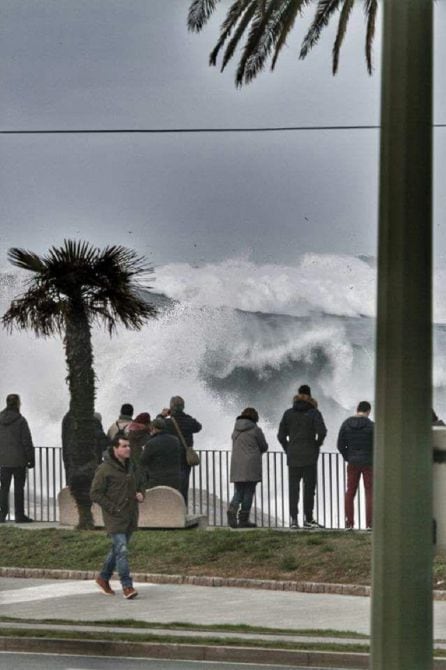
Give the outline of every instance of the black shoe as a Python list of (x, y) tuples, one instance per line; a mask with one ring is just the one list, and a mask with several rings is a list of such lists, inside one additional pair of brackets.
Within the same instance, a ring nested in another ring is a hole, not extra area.
[(240, 511), (239, 514), (239, 523), (238, 527), (241, 528), (257, 528), (257, 524), (249, 520), (249, 510), (248, 512), (244, 511)]
[(290, 523), (290, 529), (294, 530), (299, 529), (299, 526), (296, 518), (291, 518)]
[(17, 523), (30, 523), (34, 521), (33, 519), (25, 515), (17, 517), (15, 519), (16, 524)]
[(304, 523), (304, 528), (309, 529), (313, 529), (324, 528), (324, 526), (318, 523), (316, 520), (312, 519), (310, 520), (305, 520)]
[(229, 527), (233, 528), (237, 528), (238, 526), (238, 511), (239, 510), (234, 507), (230, 506), (227, 510), (227, 518)]

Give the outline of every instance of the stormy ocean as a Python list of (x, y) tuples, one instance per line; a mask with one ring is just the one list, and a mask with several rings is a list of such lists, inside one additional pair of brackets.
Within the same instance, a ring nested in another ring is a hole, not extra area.
[[(246, 406), (257, 407), (271, 449), (280, 449), (275, 437), (280, 419), (301, 382), (310, 384), (329, 429), (325, 449), (334, 450), (339, 424), (354, 410), (358, 400), (367, 399), (373, 403), (376, 269), (374, 260), (367, 257), (306, 254), (293, 267), (274, 264), (257, 264), (248, 258), (234, 258), (218, 263), (195, 266), (186, 263), (157, 266), (153, 283), (153, 299), (159, 306), (159, 318), (151, 322), (140, 332), (127, 332), (122, 329), (112, 339), (98, 328), (94, 332), (95, 367), (97, 376), (97, 409), (102, 415), (105, 428), (116, 418), (122, 402), (133, 402), (136, 412), (149, 411), (153, 416), (167, 404), (172, 395), (180, 394), (186, 399), (186, 410), (203, 423), (203, 430), (195, 441), (199, 449), (229, 449), (234, 418)], [(60, 422), (69, 404), (62, 344), (59, 338), (43, 340), (24, 333), (9, 335), (2, 331), (1, 364), (3, 394), (16, 391), (23, 397), (23, 414), (28, 418), (36, 445), (60, 445)], [(436, 310), (435, 341), (435, 400), (437, 413), (446, 416), (446, 305)], [(7, 271), (1, 274), (1, 309), (3, 314), (12, 298), (23, 290), (24, 273)], [(444, 285), (442, 275), (435, 277), (439, 286)]]

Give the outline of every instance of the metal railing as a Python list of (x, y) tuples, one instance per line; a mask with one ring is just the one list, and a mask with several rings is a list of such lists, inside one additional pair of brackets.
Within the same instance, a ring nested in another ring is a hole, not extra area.
[[(201, 464), (192, 469), (190, 481), (188, 513), (206, 515), (210, 526), (226, 526), (226, 511), (234, 489), (229, 480), (231, 451), (199, 450)], [(57, 495), (65, 485), (65, 479), (61, 449), (57, 447), (35, 447), (36, 467), (28, 472), (25, 497), (26, 512), (37, 521), (50, 522), (58, 521)], [(261, 527), (279, 528), (287, 527), (289, 522), (288, 505), (288, 471), (285, 453), (271, 450), (263, 456), (263, 481), (257, 485), (251, 517)], [(344, 528), (344, 498), (346, 478), (346, 468), (342, 458), (338, 452), (321, 452), (318, 464), (318, 481), (316, 493), (314, 515), (324, 527), (334, 529)], [(361, 482), (355, 502), (356, 527), (365, 528), (365, 497)], [(302, 508), (302, 491), (298, 507)], [(303, 521), (300, 508), (299, 523)]]

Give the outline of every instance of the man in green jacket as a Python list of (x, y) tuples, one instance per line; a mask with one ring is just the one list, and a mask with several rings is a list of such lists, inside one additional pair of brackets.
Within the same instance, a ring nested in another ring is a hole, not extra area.
[(102, 509), (105, 528), (112, 541), (112, 546), (96, 582), (105, 595), (115, 595), (110, 585), (110, 580), (116, 567), (123, 589), (123, 596), (127, 599), (132, 599), (137, 596), (130, 573), (128, 561), (128, 545), (132, 532), (137, 529), (138, 519), (138, 504), (144, 500), (144, 494), (133, 465), (130, 459), (130, 447), (128, 439), (118, 434), (113, 440), (111, 446), (105, 454), (104, 461), (97, 469), (91, 487), (90, 494), (92, 501), (98, 503)]

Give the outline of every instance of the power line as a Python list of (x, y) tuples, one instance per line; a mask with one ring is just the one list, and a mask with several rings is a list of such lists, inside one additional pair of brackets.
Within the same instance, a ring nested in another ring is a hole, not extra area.
[[(271, 127), (202, 128), (129, 128), (107, 129), (49, 129), (21, 130), (0, 130), (0, 135), (50, 135), (101, 134), (188, 134), (211, 133), (258, 133), (279, 132), (302, 131), (327, 131), (360, 130), (372, 130), (381, 129), (379, 124), (362, 125), (358, 124), (354, 125), (286, 126)], [(433, 128), (445, 128), (446, 124), (433, 124)]]
[(380, 127), (379, 125), (340, 125), (338, 126), (295, 126), (273, 127), (230, 128), (161, 128), (145, 129), (131, 128), (109, 129), (56, 129), (16, 130), (1, 130), (0, 134), (4, 135), (51, 134), (173, 134), (188, 133), (192, 134), (201, 133), (232, 133), (255, 132), (281, 132), (294, 131), (317, 130), (361, 130), (376, 129)]

